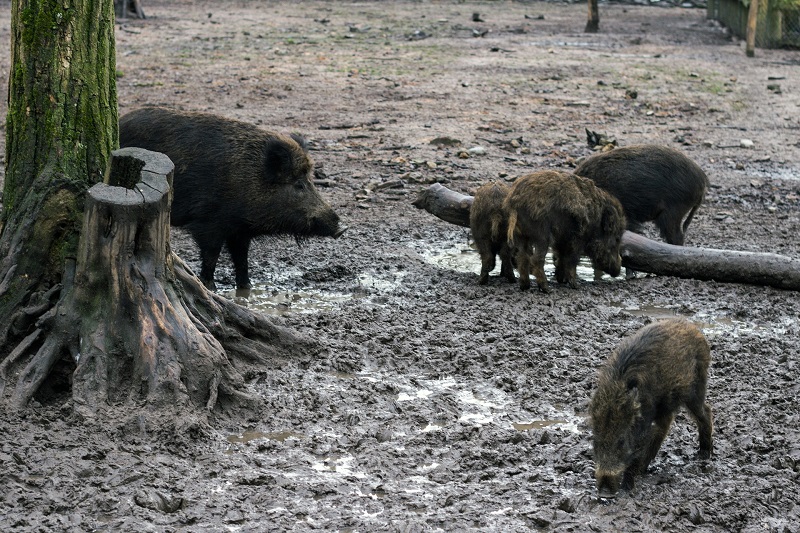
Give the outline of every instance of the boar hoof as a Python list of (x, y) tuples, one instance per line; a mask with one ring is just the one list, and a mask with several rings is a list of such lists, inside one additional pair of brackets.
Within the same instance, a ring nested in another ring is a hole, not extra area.
[(478, 281), (479, 285), (487, 285), (489, 280), (489, 278), (488, 274), (481, 274)]
[(598, 492), (598, 499), (603, 500), (612, 500), (616, 499), (617, 495), (617, 494), (607, 489)]

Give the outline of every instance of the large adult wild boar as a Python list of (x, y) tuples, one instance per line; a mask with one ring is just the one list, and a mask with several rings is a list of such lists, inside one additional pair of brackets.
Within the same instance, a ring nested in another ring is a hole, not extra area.
[(625, 212), (629, 230), (640, 233), (643, 222), (654, 222), (664, 240), (670, 244), (684, 245), (686, 230), (703, 200), (710, 183), (704, 171), (693, 161), (682, 153), (669, 147), (649, 144), (624, 147), (593, 155), (584, 160), (575, 170), (575, 174), (592, 179), (598, 186), (615, 196), (621, 203)]
[(184, 112), (152, 107), (140, 109), (127, 114), (120, 119), (120, 143), (121, 147), (134, 146), (166, 154), (175, 163), (174, 192), (170, 224), (185, 227), (197, 242), (201, 255), (201, 280), (210, 288), (214, 288), (214, 273), (222, 247), (226, 245), (233, 261), (237, 289), (249, 289), (248, 254), (251, 239), (261, 235), (290, 235), (300, 239), (310, 236), (326, 236), (337, 237), (345, 230), (339, 226), (339, 217), (320, 195), (311, 180), (314, 166), (302, 137), (263, 130), (253, 125), (211, 114)]

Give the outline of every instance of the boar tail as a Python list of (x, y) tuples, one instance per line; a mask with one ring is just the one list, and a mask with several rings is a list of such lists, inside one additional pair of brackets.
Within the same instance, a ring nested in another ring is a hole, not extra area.
[(509, 212), (507, 239), (509, 245), (513, 244), (517, 221), (517, 214), (516, 210), (512, 209)]
[(503, 230), (503, 217), (498, 213), (494, 213), (491, 217), (491, 236), (492, 240), (496, 242), (502, 240), (500, 239), (505, 239), (505, 235), (502, 234)]
[(685, 220), (682, 227), (682, 230), (684, 234), (686, 233), (687, 229), (693, 218), (695, 213), (699, 207), (699, 204), (696, 204), (696, 205), (692, 207)]

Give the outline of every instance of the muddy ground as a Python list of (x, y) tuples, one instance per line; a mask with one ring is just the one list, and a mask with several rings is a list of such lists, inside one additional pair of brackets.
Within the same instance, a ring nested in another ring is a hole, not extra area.
[[(349, 531), (485, 530), (490, 531), (800, 531), (800, 420), (798, 370), (800, 299), (797, 293), (762, 287), (653, 276), (583, 282), (578, 291), (555, 285), (552, 293), (524, 292), (494, 276), (489, 286), (477, 286), (479, 262), (466, 229), (447, 224), (409, 205), (417, 191), (437, 181), (466, 194), (488, 179), (515, 177), (534, 169), (564, 167), (589, 154), (584, 127), (615, 137), (622, 146), (650, 141), (682, 149), (708, 172), (713, 187), (688, 233), (687, 245), (773, 252), (800, 258), (799, 52), (759, 49), (753, 59), (699, 8), (601, 4), (601, 33), (584, 35), (585, 5), (543, 2), (202, 2), (145, 0), (146, 20), (117, 24), (118, 92), (121, 114), (149, 103), (215, 113), (306, 136), (326, 176), (320, 188), (351, 228), (338, 240), (260, 240), (250, 253), (256, 290), (242, 302), (320, 340), (323, 354), (276, 362), (253, 379), (252, 390), (263, 398), (262, 409), (243, 420), (218, 417), (207, 431), (77, 418), (69, 400), (37, 402), (25, 416), (0, 415), (0, 528), (4, 531), (254, 531), (315, 529)], [(682, 315), (700, 325), (712, 346), (709, 397), (715, 415), (714, 457), (696, 462), (697, 430), (685, 414), (679, 416), (652, 468), (631, 493), (607, 505), (596, 500), (590, 436), (585, 416), (597, 369), (621, 338), (658, 317)], [(197, 251), (184, 233), (174, 230), (173, 247), (196, 266)], [(0, 40), (9, 43), (9, 2), (0, 2)], [(218, 272), (220, 290), (233, 298), (228, 257)], [(430, 144), (438, 136), (456, 139), (457, 147)], [(9, 49), (0, 48), (0, 65), (7, 73)], [(458, 155), (480, 145), (485, 155)]]

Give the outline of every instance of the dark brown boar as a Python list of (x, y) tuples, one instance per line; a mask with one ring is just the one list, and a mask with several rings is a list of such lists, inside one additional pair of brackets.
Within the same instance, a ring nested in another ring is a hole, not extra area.
[(120, 145), (138, 147), (164, 153), (175, 163), (174, 194), (171, 215), (171, 225), (186, 227), (199, 246), (201, 255), (201, 280), (210, 288), (214, 288), (214, 272), (223, 244), (227, 247), (233, 261), (237, 289), (249, 289), (248, 254), (251, 239), (261, 235), (290, 235), (300, 239), (310, 236), (338, 236), (345, 230), (339, 226), (339, 218), (318, 192), (311, 180), (315, 166), (307, 153), (305, 142), (301, 137), (285, 135), (260, 129), (253, 125), (210, 114), (182, 112), (159, 108), (144, 108), (127, 114), (120, 119)]
[(615, 196), (623, 206), (627, 220), (629, 230), (641, 233), (643, 223), (653, 221), (666, 242), (677, 245), (684, 245), (686, 230), (703, 200), (710, 183), (705, 173), (697, 164), (682, 153), (672, 148), (656, 145), (637, 145), (619, 148), (588, 157), (575, 170), (575, 174), (592, 179), (598, 186)]
[(712, 414), (709, 405), (705, 403), (710, 351), (707, 341), (695, 325), (684, 319), (669, 319), (653, 323), (642, 328), (633, 335), (623, 340), (600, 371), (597, 386), (589, 407), (594, 443), (595, 474), (599, 496), (605, 498), (614, 497), (620, 488), (630, 490), (634, 485), (634, 478), (644, 472), (657, 454), (677, 411), (684, 405), (696, 421), (699, 434), (699, 458), (709, 458), (712, 451)]
[(530, 274), (532, 270), (541, 291), (550, 292), (544, 270), (545, 257), (549, 247), (553, 248), (557, 281), (578, 288), (576, 268), (581, 256), (586, 255), (591, 259), (593, 267), (614, 276), (619, 275), (621, 267), (620, 246), (621, 236), (625, 229), (625, 220), (622, 208), (616, 199), (596, 186), (591, 180), (561, 171), (540, 171), (518, 178), (503, 204), (509, 215), (508, 241), (513, 250), (522, 290), (530, 288)]
[(508, 215), (503, 207), (503, 203), (511, 188), (500, 182), (493, 182), (482, 185), (476, 192), (470, 211), (470, 226), (475, 244), (480, 255), (482, 266), (478, 284), (488, 284), (489, 274), (496, 266), (496, 255), (501, 258), (501, 276), (513, 283), (516, 279), (514, 273), (511, 253), (507, 242), (508, 224)]

